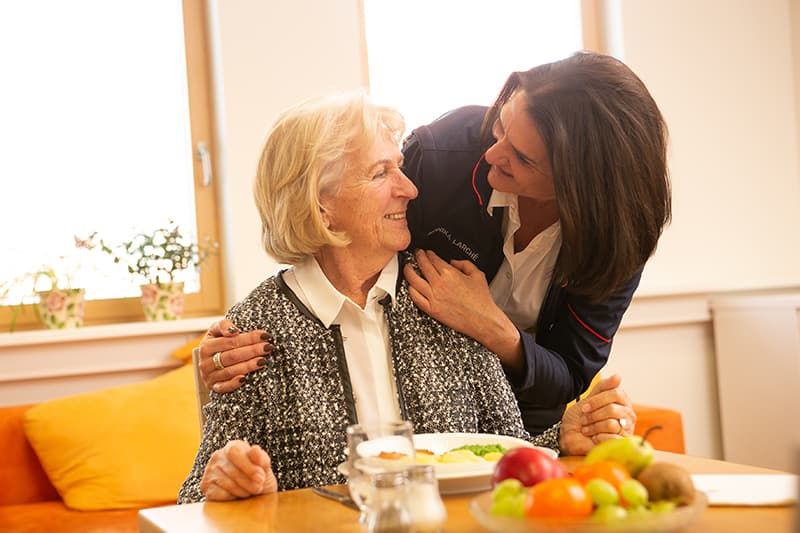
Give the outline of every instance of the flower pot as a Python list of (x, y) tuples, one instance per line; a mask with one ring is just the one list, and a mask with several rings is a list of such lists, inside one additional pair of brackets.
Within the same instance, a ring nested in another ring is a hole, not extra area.
[(39, 302), (36, 308), (39, 319), (48, 329), (56, 329), (75, 328), (83, 326), (84, 312), (84, 303), (85, 289), (57, 289), (38, 293)]
[(183, 288), (184, 284), (182, 283), (170, 283), (148, 284), (141, 286), (142, 296), (141, 301), (145, 317), (147, 321), (154, 321), (175, 320), (182, 317), (184, 306), (184, 295)]

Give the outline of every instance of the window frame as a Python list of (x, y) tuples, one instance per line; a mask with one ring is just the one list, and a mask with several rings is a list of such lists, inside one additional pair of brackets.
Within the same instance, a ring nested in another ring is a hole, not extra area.
[(582, 36), (583, 46), (585, 50), (601, 53), (607, 53), (603, 20), (602, 5), (602, 0), (581, 0)]
[[(220, 253), (208, 257), (200, 271), (200, 293), (186, 294), (184, 318), (217, 315), (224, 311), (224, 299), (223, 268), (219, 210), (217, 198), (217, 180), (207, 186), (203, 185), (203, 167), (197, 156), (196, 148), (199, 142), (204, 142), (211, 155), (212, 175), (217, 176), (216, 159), (216, 145), (214, 134), (212, 86), (208, 24), (208, 10), (206, 0), (182, 0), (192, 148), (193, 154), (193, 174), (198, 238), (203, 239), (207, 236), (220, 244)], [(139, 297), (86, 301), (84, 325), (93, 325), (144, 321), (144, 317)], [(0, 305), (0, 331), (8, 331), (13, 312), (17, 314), (15, 330), (45, 329), (37, 320), (35, 304), (27, 304), (22, 306)]]

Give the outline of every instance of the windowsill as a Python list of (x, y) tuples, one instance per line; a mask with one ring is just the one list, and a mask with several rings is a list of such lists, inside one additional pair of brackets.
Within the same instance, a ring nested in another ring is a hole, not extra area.
[(187, 318), (173, 321), (147, 322), (137, 322), (91, 326), (79, 328), (58, 330), (39, 330), (8, 333), (0, 333), (0, 347), (19, 346), (86, 341), (103, 339), (146, 336), (151, 335), (200, 332), (204, 331), (214, 322), (220, 319), (219, 315), (206, 317)]

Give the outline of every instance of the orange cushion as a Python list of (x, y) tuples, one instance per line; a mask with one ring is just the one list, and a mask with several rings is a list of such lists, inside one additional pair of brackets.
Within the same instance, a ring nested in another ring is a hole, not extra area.
[[(23, 504), (34, 502), (55, 500), (60, 501), (60, 497), (44, 471), (40, 462), (24, 433), (23, 426), (23, 415), (32, 406), (28, 405), (0, 408), (0, 506), (5, 505)], [(0, 531), (7, 530), (0, 527)]]
[(24, 505), (18, 505), (0, 506), (0, 532), (48, 533), (56, 531), (60, 533), (99, 533), (103, 532), (124, 533), (138, 533), (138, 510), (91, 511), (87, 512), (70, 510), (61, 502), (43, 502)]
[(24, 417), (25, 432), (45, 471), (69, 508), (79, 510), (138, 508), (174, 501), (182, 482), (191, 468), (200, 440), (194, 377), (192, 365), (185, 365), (153, 379), (43, 402), (27, 411)]
[(192, 361), (192, 353), (193, 349), (199, 346), (202, 341), (205, 337), (205, 334), (200, 336), (192, 339), (180, 347), (174, 350), (171, 354), (173, 357), (183, 362), (184, 363), (188, 363)]
[(685, 453), (684, 437), (681, 412), (670, 409), (646, 406), (634, 404), (634, 410), (637, 416), (636, 426), (634, 431), (635, 435), (642, 435), (653, 425), (661, 425), (662, 429), (651, 432), (647, 439), (655, 449), (677, 453)]

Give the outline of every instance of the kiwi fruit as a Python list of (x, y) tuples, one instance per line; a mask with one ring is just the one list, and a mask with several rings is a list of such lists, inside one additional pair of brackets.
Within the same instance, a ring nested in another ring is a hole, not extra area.
[(695, 492), (694, 486), (689, 473), (679, 465), (661, 462), (654, 462), (647, 466), (636, 478), (647, 488), (650, 501), (670, 500), (679, 505), (689, 505), (694, 500)]

